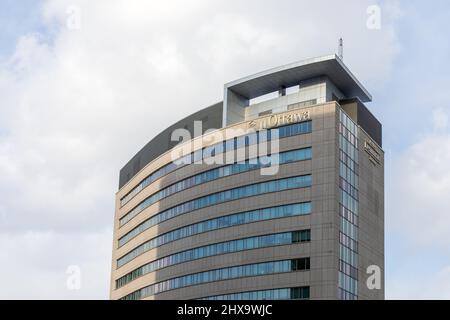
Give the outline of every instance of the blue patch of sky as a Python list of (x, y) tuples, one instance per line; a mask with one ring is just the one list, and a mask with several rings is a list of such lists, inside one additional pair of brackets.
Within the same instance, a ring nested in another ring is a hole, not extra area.
[[(385, 259), (386, 263), (385, 267), (386, 298), (406, 298), (405, 294), (411, 297), (425, 298), (417, 295), (428, 286), (432, 285), (432, 280), (445, 268), (450, 264), (450, 256), (442, 254), (447, 249), (440, 246), (430, 246), (417, 244), (417, 241), (412, 242), (409, 237), (405, 237), (401, 232), (388, 232), (386, 239), (386, 252)], [(433, 297), (439, 297), (439, 292), (432, 293), (428, 292), (428, 294), (433, 294)], [(399, 288), (403, 292), (396, 292)]]
[[(432, 113), (435, 108), (442, 108), (450, 114), (450, 98), (448, 86), (450, 82), (450, 64), (446, 62), (450, 56), (450, 43), (448, 39), (448, 21), (450, 17), (450, 6), (448, 1), (437, 0), (432, 2), (413, 0), (409, 1), (401, 1), (402, 17), (394, 27), (401, 51), (394, 60), (392, 71), (385, 83), (372, 92), (375, 101), (367, 105), (383, 125), (383, 147), (386, 152), (386, 202), (392, 201), (388, 195), (392, 193), (392, 159), (428, 133), (433, 133)], [(418, 245), (412, 240), (415, 236), (407, 231), (389, 227), (389, 214), (395, 214), (387, 210), (386, 215), (386, 288), (387, 298), (391, 297), (393, 285), (401, 284), (407, 293), (409, 289), (416, 291), (410, 293), (414, 296), (429, 276), (435, 274), (450, 264), (450, 256), (441, 254), (446, 250), (441, 244)], [(424, 229), (423, 233), (432, 232)]]
[(446, 61), (450, 55), (450, 44), (448, 40), (448, 31), (444, 29), (450, 16), (450, 7), (447, 1), (437, 1), (432, 2), (410, 1), (401, 2), (403, 15), (396, 29), (401, 51), (394, 62), (392, 73), (380, 92), (374, 92), (375, 99), (372, 108), (384, 127), (384, 147), (389, 150), (400, 151), (417, 141), (417, 138), (425, 133), (432, 131), (431, 112), (436, 108), (443, 108), (450, 111), (450, 98), (447, 87), (449, 82), (450, 66)]
[(17, 43), (17, 41), (21, 36), (29, 34), (38, 34), (47, 42), (51, 42), (55, 29), (50, 25), (44, 24), (42, 17), (42, 8), (43, 2), (35, 0), (2, 0), (0, 3), (0, 58), (4, 58), (7, 57), (13, 53)]

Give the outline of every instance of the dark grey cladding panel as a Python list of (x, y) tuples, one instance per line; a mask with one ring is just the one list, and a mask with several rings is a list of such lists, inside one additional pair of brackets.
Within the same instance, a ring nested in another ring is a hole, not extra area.
[(363, 106), (359, 109), (358, 116), (358, 123), (372, 138), (375, 142), (377, 142), (380, 147), (382, 147), (382, 126), (380, 122), (376, 119), (364, 104), (361, 105)]
[(121, 188), (143, 168), (149, 163), (165, 152), (173, 148), (178, 142), (171, 141), (171, 135), (174, 130), (180, 128), (184, 128), (190, 131), (192, 137), (194, 137), (194, 121), (203, 121), (203, 132), (209, 129), (217, 129), (222, 128), (222, 117), (223, 103), (220, 102), (195, 113), (179, 121), (159, 134), (144, 146), (120, 171), (119, 182), (119, 189)]
[(351, 98), (353, 99), (340, 100), (339, 103), (344, 110), (358, 125), (362, 127), (377, 144), (382, 148), (382, 126), (380, 122), (376, 119), (365, 105), (357, 98)]

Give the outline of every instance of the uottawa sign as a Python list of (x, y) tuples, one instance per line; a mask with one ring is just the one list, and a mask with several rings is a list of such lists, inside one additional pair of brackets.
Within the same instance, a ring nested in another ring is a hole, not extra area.
[(248, 123), (249, 128), (253, 128), (256, 130), (266, 129), (290, 124), (308, 120), (310, 119), (310, 111), (296, 111), (296, 112), (281, 114), (276, 114), (264, 117), (264, 118), (253, 120)]

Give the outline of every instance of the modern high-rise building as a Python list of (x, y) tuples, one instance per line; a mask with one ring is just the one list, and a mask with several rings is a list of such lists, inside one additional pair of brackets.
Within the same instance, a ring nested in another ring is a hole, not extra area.
[(384, 153), (382, 149), (382, 126), (363, 103), (371, 102), (371, 96), (336, 54), (294, 63), (262, 72), (225, 84), (223, 101), (191, 115), (163, 131), (140, 150), (121, 170), (116, 202), (113, 244), (111, 290), (111, 299), (384, 299)]

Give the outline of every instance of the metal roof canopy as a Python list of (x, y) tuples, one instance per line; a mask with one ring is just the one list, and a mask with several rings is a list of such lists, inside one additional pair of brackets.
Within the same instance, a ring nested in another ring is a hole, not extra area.
[(336, 54), (305, 60), (274, 68), (225, 84), (225, 90), (230, 90), (248, 99), (252, 99), (272, 92), (278, 91), (282, 86), (287, 87), (298, 85), (300, 81), (322, 76), (327, 76), (342, 92), (347, 98), (357, 97), (363, 102), (369, 102), (373, 100), (370, 94), (349, 70)]

